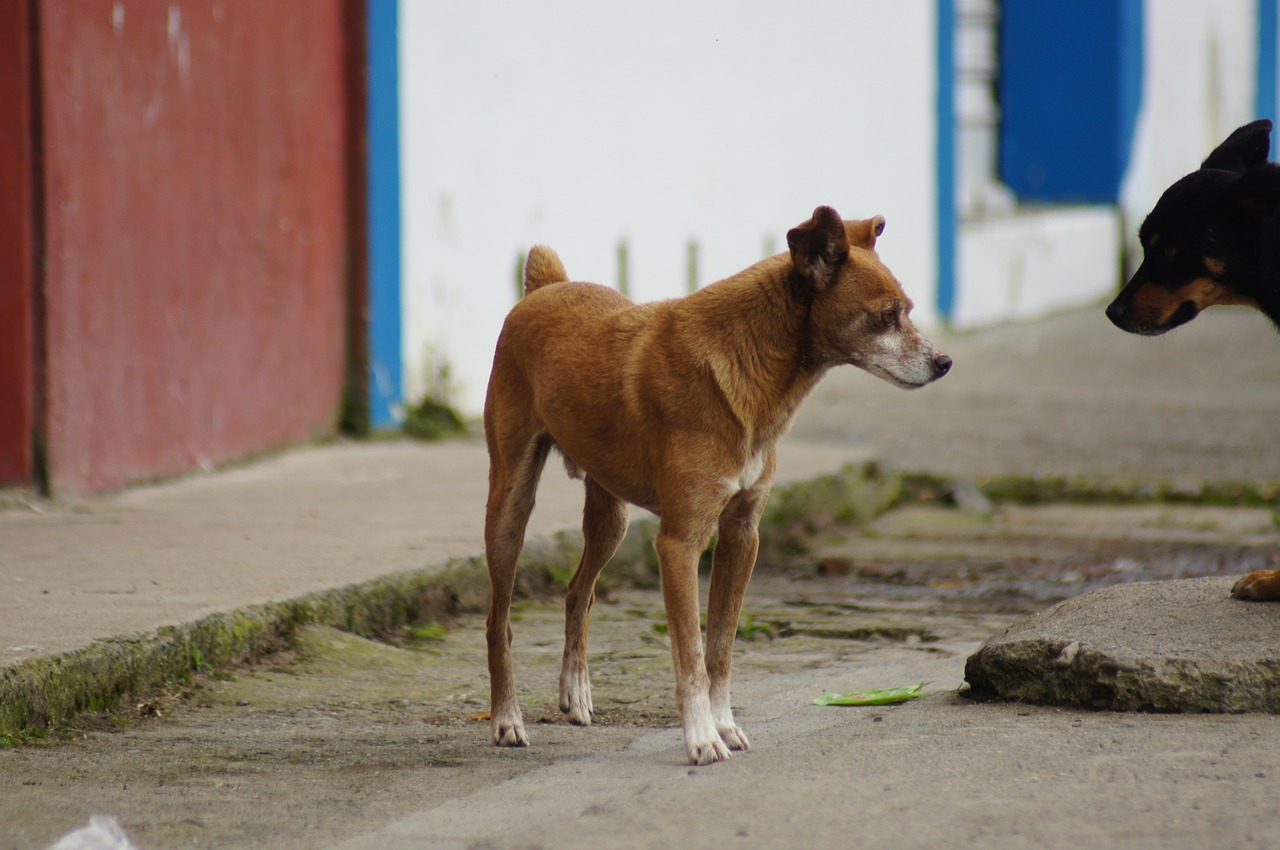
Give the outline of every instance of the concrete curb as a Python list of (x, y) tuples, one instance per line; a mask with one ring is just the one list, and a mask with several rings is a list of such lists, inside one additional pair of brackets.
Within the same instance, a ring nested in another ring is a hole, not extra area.
[(940, 498), (955, 498), (955, 488), (960, 485), (971, 486), (992, 502), (1028, 505), (1059, 503), (1094, 504), (1128, 504), (1147, 503), (1245, 507), (1269, 506), (1280, 509), (1280, 481), (1245, 481), (1225, 480), (1213, 481), (1160, 479), (1144, 480), (1082, 476), (1034, 475), (991, 475), (968, 481), (949, 476), (924, 473), (906, 473), (901, 476), (901, 484), (909, 498), (927, 501)]
[[(485, 609), (489, 590), (484, 556), (476, 554), (274, 603), (252, 605), (147, 632), (97, 641), (81, 649), (23, 662), (0, 671), (0, 744), (7, 738), (22, 740), (56, 728), (83, 712), (110, 711), (127, 702), (154, 694), (200, 670), (251, 661), (291, 645), (296, 628), (306, 624), (328, 625), (367, 637), (394, 638), (407, 625)], [(853, 523), (865, 521), (892, 507), (902, 494), (900, 477), (886, 474), (874, 463), (851, 465), (834, 474), (777, 488), (761, 525), (763, 548), (794, 546), (801, 535), (831, 521)], [(525, 592), (564, 586), (576, 565), (583, 545), (580, 531), (567, 531), (528, 540), (521, 557), (520, 583)], [(602, 581), (655, 585), (658, 579), (657, 561), (651, 545), (656, 519), (635, 520)]]
[[(201, 670), (254, 660), (290, 645), (296, 628), (305, 624), (324, 624), (369, 637), (394, 639), (405, 626), (485, 610), (489, 584), (483, 556), (478, 553), (282, 601), (243, 607), (142, 633), (102, 640), (76, 650), (30, 660), (0, 670), (0, 743), (34, 737), (64, 724), (81, 712), (111, 711), (130, 700), (144, 698)], [(1276, 504), (1280, 488), (1268, 483), (1146, 484), (1067, 479), (1002, 476), (971, 484), (939, 476), (890, 472), (873, 461), (848, 465), (836, 473), (775, 488), (761, 524), (761, 557), (801, 554), (817, 528), (863, 523), (906, 501), (962, 501), (964, 486), (998, 502), (1039, 503), (1050, 501), (1124, 503), (1173, 501), (1215, 504)], [(528, 540), (522, 556), (520, 579), (525, 593), (564, 587), (576, 566), (582, 546), (581, 532), (567, 531)], [(659, 569), (651, 543), (656, 527), (656, 519), (636, 520), (601, 581), (656, 586)]]
[[(162, 690), (168, 684), (186, 679), (199, 670), (251, 661), (291, 645), (296, 628), (308, 624), (328, 625), (365, 636), (385, 638), (396, 634), (406, 624), (426, 621), (477, 608), (487, 596), (487, 580), (483, 556), (472, 556), (298, 597), (277, 603), (254, 605), (139, 634), (97, 641), (88, 647), (54, 656), (30, 660), (5, 670), (0, 678), (0, 736), (21, 736), (60, 725), (81, 712), (112, 710), (124, 701)], [(568, 532), (530, 541), (522, 564), (524, 585), (554, 582), (556, 572), (575, 562), (581, 547), (581, 535)]]
[(395, 575), (277, 603), (258, 605), (210, 615), (194, 622), (160, 628), (155, 631), (98, 641), (87, 647), (51, 657), (33, 659), (5, 670), (0, 681), (0, 735), (19, 736), (41, 729), (54, 728), (83, 711), (109, 711), (124, 700), (160, 690), (206, 666), (224, 666), (256, 658), (288, 645), (299, 624), (320, 623), (370, 633), (388, 628), (398, 617), (407, 617), (420, 608), (422, 599), (444, 593), (474, 570), (469, 558), (412, 573)]

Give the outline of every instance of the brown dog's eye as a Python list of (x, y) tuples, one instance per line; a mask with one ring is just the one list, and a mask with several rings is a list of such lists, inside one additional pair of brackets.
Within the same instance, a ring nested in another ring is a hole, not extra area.
[(882, 322), (887, 327), (891, 327), (897, 324), (897, 310), (886, 310), (881, 315)]

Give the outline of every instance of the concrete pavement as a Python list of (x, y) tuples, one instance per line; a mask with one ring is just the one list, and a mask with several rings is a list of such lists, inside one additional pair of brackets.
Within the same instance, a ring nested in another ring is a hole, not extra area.
[[(945, 695), (961, 684), (959, 660), (978, 647), (956, 645), (952, 659), (930, 673), (936, 696), (886, 715), (875, 739), (846, 732), (848, 714), (798, 711), (793, 704), (803, 673), (743, 683), (755, 748), (750, 757), (688, 775), (688, 782), (709, 773), (725, 811), (750, 798), (729, 820), (704, 818), (706, 797), (659, 784), (680, 758), (671, 730), (644, 734), (625, 750), (560, 765), (387, 826), (349, 846), (427, 846), (424, 836), (441, 836), (439, 846), (470, 846), (475, 840), (594, 847), (617, 835), (617, 820), (576, 816), (607, 814), (621, 789), (660, 795), (649, 803), (705, 847), (736, 836), (744, 846), (770, 846), (770, 837), (796, 837), (786, 812), (817, 795), (824, 813), (805, 834), (833, 841), (865, 835), (910, 846), (947, 842), (949, 823), (958, 823), (964, 846), (982, 846), (984, 834), (1008, 836), (991, 813), (1007, 805), (1021, 824), (1034, 824), (1040, 811), (1058, 813), (1011, 846), (1052, 846), (1068, 820), (1075, 840), (1124, 834), (1133, 805), (1097, 783), (1119, 781), (1157, 820), (1143, 820), (1147, 846), (1193, 846), (1220, 833), (1225, 820), (1199, 820), (1193, 829), (1154, 810), (1168, 803), (1168, 784), (1142, 797), (1145, 776), (1179, 779), (1177, 758), (1188, 758), (1240, 774), (1240, 783), (1193, 782), (1197, 801), (1224, 818), (1233, 806), (1258, 811), (1272, 795), (1260, 779), (1280, 773), (1280, 762), (1251, 743), (1274, 733), (1274, 718), (1257, 715), (1212, 727), (1176, 720), (1093, 723), (1077, 714), (1027, 713), (1010, 706), (975, 706)], [(450, 561), (480, 552), (486, 461), (479, 440), (425, 446), (400, 442), (343, 443), (294, 451), (237, 468), (71, 504), (15, 505), (0, 515), (0, 702), (29, 700), (32, 686), (54, 690), (93, 669), (118, 670), (126, 686), (137, 654), (190, 656), (192, 646), (216, 646), (194, 623), (219, 633), (259, 627), (253, 617), (307, 599), (312, 612), (345, 600), (343, 588), (394, 589), (394, 577), (448, 572)], [(1280, 340), (1262, 316), (1240, 310), (1217, 310), (1161, 340), (1137, 339), (1114, 330), (1096, 309), (939, 340), (957, 364), (946, 380), (917, 393), (903, 393), (851, 368), (832, 373), (803, 409), (779, 462), (779, 481), (802, 481), (872, 457), (901, 469), (986, 481), (997, 475), (1086, 479), (1139, 488), (1165, 483), (1189, 495), (1207, 482), (1274, 496), (1280, 461), (1271, 431), (1280, 416)], [(545, 535), (578, 526), (580, 489), (551, 464), (544, 479), (530, 533)], [(817, 773), (777, 760), (798, 748), (837, 768), (841, 781), (813, 786)], [(920, 672), (919, 653), (879, 659), (884, 681), (907, 681)], [(503, 820), (502, 813), (526, 797), (543, 811), (551, 795), (563, 803), (543, 820)], [(746, 791), (762, 773), (779, 779), (763, 797)], [(1233, 823), (1232, 847), (1265, 834)], [(552, 822), (555, 811), (576, 817), (574, 839)], [(1088, 829), (1062, 805), (1089, 806)], [(919, 822), (906, 806), (911, 800), (934, 810)], [(1125, 605), (1142, 632), (1144, 604)], [(1223, 650), (1210, 617), (1205, 644)], [(594, 790), (613, 783), (607, 800)], [(110, 692), (111, 678), (91, 684)], [(979, 794), (973, 777), (989, 777)]]
[[(800, 670), (735, 684), (735, 700), (748, 707), (742, 719), (752, 735), (752, 751), (706, 769), (681, 765), (678, 735), (672, 730), (644, 731), (625, 749), (570, 758), (428, 808), (334, 845), (341, 850), (470, 850), (474, 848), (704, 848), (883, 847), (906, 848), (1103, 848), (1157, 850), (1274, 847), (1274, 795), (1280, 752), (1274, 745), (1278, 719), (1270, 715), (1129, 715), (974, 703), (955, 696), (957, 659), (973, 646), (943, 644), (930, 662), (908, 648), (886, 649), (845, 663), (844, 681), (929, 682), (930, 696), (913, 703), (879, 708), (816, 708), (800, 697), (813, 691), (812, 671)], [(823, 673), (841, 676), (834, 665)]]
[[(301, 449), (231, 469), (73, 503), (16, 504), (0, 514), (0, 685), (24, 663), (77, 651), (99, 640), (141, 634), (227, 612), (440, 564), (481, 552), (487, 462), (482, 441), (475, 439), (429, 445), (398, 442), (345, 443)], [(903, 393), (855, 369), (835, 369), (807, 402), (783, 447), (778, 483), (806, 480), (873, 456), (901, 469), (986, 480), (993, 475), (1062, 476), (1144, 483), (1163, 480), (1191, 488), (1203, 482), (1248, 482), (1266, 492), (1280, 479), (1280, 450), (1273, 432), (1280, 415), (1280, 339), (1261, 315), (1241, 309), (1218, 309), (1158, 340), (1120, 334), (1094, 309), (957, 336), (935, 335), (957, 364), (948, 378), (918, 392)], [(581, 490), (552, 463), (543, 479), (529, 533), (533, 537), (579, 526)]]
[[(28, 503), (0, 513), (0, 733), (32, 721), (57, 720), (67, 709), (96, 707), (109, 695), (154, 687), (192, 663), (219, 663), (258, 651), (254, 642), (271, 645), (271, 631), (301, 619), (345, 624), (393, 596), (406, 605), (433, 576), (444, 573), (458, 560), (481, 554), (488, 462), (482, 439), (462, 439), (431, 445), (403, 441), (336, 444), (295, 450), (242, 467), (73, 503)], [(533, 539), (580, 527), (582, 489), (551, 462), (543, 480), (529, 533)], [(784, 448), (779, 483), (809, 479), (867, 459), (865, 449), (852, 445), (822, 445), (796, 441)], [(298, 613), (297, 605), (334, 611)]]

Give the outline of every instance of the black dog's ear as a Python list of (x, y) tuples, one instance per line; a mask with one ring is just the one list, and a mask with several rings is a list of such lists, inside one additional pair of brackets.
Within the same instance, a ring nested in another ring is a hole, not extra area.
[(1260, 119), (1237, 129), (1226, 138), (1203, 162), (1201, 168), (1223, 170), (1239, 173), (1266, 162), (1269, 154), (1270, 143), (1269, 138), (1273, 123), (1268, 119)]
[(840, 264), (846, 260), (849, 250), (849, 244), (843, 221), (835, 210), (827, 206), (820, 206), (814, 212), (810, 220), (790, 230), (787, 236), (794, 268), (801, 276), (810, 281), (816, 291), (823, 291), (834, 282)]

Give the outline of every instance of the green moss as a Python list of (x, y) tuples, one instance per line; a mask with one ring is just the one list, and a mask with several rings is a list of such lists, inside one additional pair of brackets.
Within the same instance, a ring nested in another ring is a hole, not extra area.
[(1192, 504), (1211, 506), (1280, 506), (1280, 482), (1221, 482), (1191, 483), (1171, 481), (1131, 481), (1103, 479), (1074, 478), (1061, 476), (1023, 476), (1007, 475), (993, 477), (980, 483), (981, 491), (993, 501), (1023, 504), (1044, 504), (1058, 502), (1086, 504), (1126, 504), (1149, 503)]
[(875, 463), (847, 466), (838, 473), (776, 489), (772, 494), (761, 521), (761, 556), (763, 560), (779, 559), (784, 561), (808, 551), (811, 542), (822, 530), (837, 526), (855, 526), (873, 519), (902, 501), (903, 481), (901, 476), (888, 473)]
[(414, 438), (426, 440), (436, 440), (467, 433), (467, 425), (453, 408), (448, 405), (431, 398), (427, 398), (409, 410), (403, 427), (406, 435)]
[(737, 637), (742, 640), (751, 641), (763, 639), (772, 640), (779, 636), (779, 627), (771, 621), (758, 620), (749, 612), (744, 612), (737, 630)]
[(447, 628), (439, 623), (432, 622), (421, 625), (406, 627), (405, 634), (408, 641), (412, 643), (423, 643), (441, 640), (447, 633)]
[[(1028, 505), (1059, 503), (1088, 504), (1189, 504), (1232, 507), (1269, 506), (1280, 509), (1280, 482), (1248, 482), (1234, 481), (1199, 483), (1060, 476), (999, 475), (984, 478), (974, 482), (980, 492), (994, 502)], [(901, 495), (898, 503), (925, 503), (952, 504), (957, 482), (947, 477), (923, 473), (909, 473), (901, 476)]]

